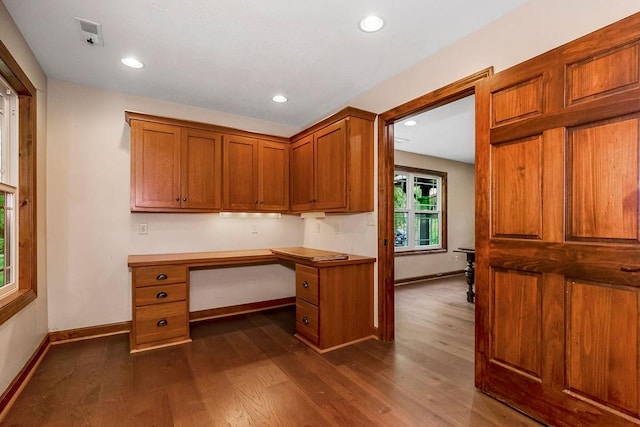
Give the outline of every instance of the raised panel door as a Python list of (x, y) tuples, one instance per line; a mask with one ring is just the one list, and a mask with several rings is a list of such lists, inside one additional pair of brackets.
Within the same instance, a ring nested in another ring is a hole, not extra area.
[(313, 136), (311, 135), (293, 143), (291, 147), (291, 161), (290, 188), (291, 210), (297, 212), (311, 210), (313, 206), (314, 192), (314, 161)]
[(181, 204), (182, 208), (216, 210), (221, 208), (222, 178), (222, 135), (217, 133), (187, 128), (182, 128), (182, 157)]
[(314, 133), (314, 182), (315, 194), (314, 208), (320, 211), (336, 209), (343, 209), (347, 207), (347, 166), (348, 162), (347, 155), (346, 130), (347, 126), (346, 119), (324, 128)]
[(134, 212), (137, 208), (180, 208), (180, 154), (180, 127), (140, 121), (131, 121), (132, 133), (132, 175), (131, 208)]
[(640, 424), (640, 168), (640, 13), (484, 80), (477, 88), (476, 207), (476, 385), (482, 390), (553, 426), (608, 426)]
[(258, 205), (258, 141), (254, 139), (250, 138), (231, 135), (224, 135), (223, 140), (223, 194), (224, 198), (223, 205), (225, 209), (251, 211), (256, 209)]
[(259, 202), (257, 209), (261, 211), (274, 211), (281, 212), (289, 209), (289, 145), (282, 143), (265, 141), (261, 141), (259, 148), (258, 200)]

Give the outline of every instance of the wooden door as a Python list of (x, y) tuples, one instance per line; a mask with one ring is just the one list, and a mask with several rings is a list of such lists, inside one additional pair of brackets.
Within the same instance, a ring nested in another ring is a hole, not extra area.
[(221, 208), (222, 178), (222, 135), (217, 133), (194, 129), (182, 128), (182, 156), (181, 203), (183, 208), (197, 209), (216, 210)]
[(314, 167), (313, 136), (310, 135), (302, 139), (293, 143), (291, 147), (291, 163), (290, 186), (291, 210), (297, 212), (312, 210), (314, 197), (313, 186)]
[(180, 127), (140, 121), (132, 121), (132, 174), (131, 209), (142, 208), (180, 208), (180, 153)]
[(341, 120), (314, 133), (314, 169), (315, 177), (314, 181), (315, 195), (314, 209), (321, 210), (343, 209), (347, 207), (346, 193), (347, 179), (346, 173), (347, 165), (346, 120)]
[(248, 211), (257, 209), (258, 203), (258, 141), (254, 139), (250, 138), (231, 135), (224, 135), (223, 140), (223, 188), (224, 200), (223, 204), (225, 209), (234, 210), (243, 210)]
[(640, 13), (484, 80), (477, 88), (477, 156), (476, 385), (484, 391), (552, 425), (627, 425), (640, 422), (640, 236), (639, 217), (640, 149)]
[(265, 141), (261, 141), (259, 147), (259, 154), (258, 199), (259, 203), (257, 209), (263, 211), (274, 211), (281, 212), (289, 209), (289, 145), (282, 143)]

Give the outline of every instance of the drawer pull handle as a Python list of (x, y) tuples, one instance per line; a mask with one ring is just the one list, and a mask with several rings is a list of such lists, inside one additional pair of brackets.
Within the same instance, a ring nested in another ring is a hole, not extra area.
[(157, 299), (163, 299), (167, 297), (168, 295), (167, 293), (163, 291), (164, 292), (159, 292), (156, 296)]
[(623, 266), (619, 269), (623, 272), (640, 272), (640, 267), (635, 266), (633, 267), (627, 266)]
[(304, 289), (305, 288), (309, 288), (309, 285), (307, 281), (304, 281), (302, 285)]
[(162, 327), (167, 326), (168, 323), (166, 319), (162, 319), (158, 321), (157, 324), (158, 327)]
[(167, 275), (163, 273), (164, 274), (159, 274), (156, 278), (156, 280), (165, 280), (169, 277)]
[(302, 320), (302, 322), (306, 325), (310, 324), (309, 323), (309, 320), (305, 315)]

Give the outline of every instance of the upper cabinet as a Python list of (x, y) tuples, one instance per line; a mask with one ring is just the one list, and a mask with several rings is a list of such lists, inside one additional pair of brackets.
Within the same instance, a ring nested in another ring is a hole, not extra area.
[(295, 212), (315, 211), (334, 212), (366, 212), (373, 211), (374, 174), (373, 165), (373, 122), (375, 114), (352, 108), (348, 108), (292, 138), (290, 187), (291, 193), (291, 210)]
[(131, 212), (216, 212), (221, 210), (255, 212), (367, 212), (373, 210), (373, 126), (374, 114), (352, 108), (348, 108), (289, 139), (207, 124), (130, 112), (124, 112), (131, 129)]
[(220, 179), (221, 175), (221, 137), (218, 133), (138, 120), (131, 120), (132, 138), (132, 166), (131, 211), (168, 211), (176, 209), (203, 210), (215, 210), (221, 207)]
[(224, 174), (223, 180), (224, 204), (224, 210), (257, 211), (270, 211), (281, 212), (289, 210), (289, 143), (262, 140), (238, 136), (229, 135), (224, 137), (224, 162), (223, 166)]

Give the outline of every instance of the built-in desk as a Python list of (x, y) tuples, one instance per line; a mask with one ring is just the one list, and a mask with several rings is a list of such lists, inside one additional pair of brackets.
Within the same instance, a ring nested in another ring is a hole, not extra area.
[(375, 258), (324, 251), (309, 248), (296, 247), (288, 248), (147, 255), (129, 255), (128, 264), (132, 272), (132, 327), (130, 337), (130, 350), (134, 352), (192, 341), (189, 332), (189, 270), (193, 268), (211, 268), (276, 263), (293, 263), (296, 270), (296, 337), (318, 351), (327, 351), (373, 336), (373, 266)]

